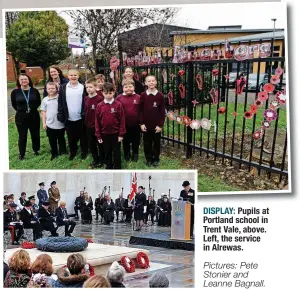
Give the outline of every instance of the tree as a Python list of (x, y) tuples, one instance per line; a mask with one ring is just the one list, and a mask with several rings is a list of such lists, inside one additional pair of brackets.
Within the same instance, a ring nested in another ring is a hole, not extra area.
[(150, 9), (134, 8), (128, 9), (99, 9), (83, 10), (63, 11), (72, 18), (74, 25), (73, 33), (84, 34), (88, 37), (89, 43), (92, 49), (91, 55), (92, 57), (92, 63), (95, 64), (97, 57), (108, 58), (117, 53), (118, 49), (117, 40), (118, 35), (125, 31), (143, 26), (149, 23), (166, 23), (172, 20), (178, 10), (177, 8), (154, 8)]
[[(6, 12), (5, 17), (5, 25), (6, 31), (8, 31), (12, 25), (18, 18), (18, 16), (19, 12)], [(19, 62), (16, 58), (14, 54), (15, 53), (10, 52), (12, 57), (12, 59), (14, 66), (14, 72), (15, 80), (20, 71), (20, 67)]]
[(46, 70), (50, 65), (57, 64), (64, 59), (70, 54), (70, 49), (68, 49), (68, 26), (63, 18), (59, 16), (55, 11), (45, 11), (37, 12), (31, 11), (33, 12), (20, 12), (17, 19), (10, 27), (7, 31), (7, 50), (13, 53), (19, 61), (24, 62), (28, 65), (36, 65), (41, 67), (44, 72), (44, 79), (46, 79)]

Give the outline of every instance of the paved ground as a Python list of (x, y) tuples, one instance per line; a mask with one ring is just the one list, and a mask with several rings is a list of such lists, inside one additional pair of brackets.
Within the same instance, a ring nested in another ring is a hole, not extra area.
[[(164, 272), (170, 280), (170, 287), (175, 288), (190, 288), (194, 287), (194, 252), (190, 251), (165, 249), (165, 248), (142, 246), (132, 246), (128, 244), (130, 236), (137, 232), (132, 231), (131, 225), (126, 225), (122, 223), (115, 223), (110, 226), (103, 225), (98, 222), (93, 222), (93, 225), (83, 225), (79, 223), (76, 227), (74, 232), (74, 236), (93, 239), (94, 242), (112, 245), (135, 247), (146, 249), (150, 251), (150, 262), (153, 262), (166, 265), (166, 267), (158, 272)], [(148, 273), (131, 276), (125, 279), (125, 283), (126, 287), (137, 288), (143, 288), (148, 287), (149, 279), (157, 270), (149, 268), (151, 269)], [(170, 228), (163, 228), (155, 226), (151, 226), (147, 227), (144, 227), (141, 232), (163, 232), (170, 231)], [(8, 246), (9, 248), (13, 246)]]

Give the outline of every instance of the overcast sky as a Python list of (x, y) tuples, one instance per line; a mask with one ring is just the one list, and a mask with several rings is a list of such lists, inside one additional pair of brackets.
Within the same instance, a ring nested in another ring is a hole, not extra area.
[[(191, 28), (206, 29), (210, 26), (238, 25), (242, 25), (242, 28), (246, 29), (257, 28), (273, 28), (273, 24), (272, 18), (276, 18), (276, 28), (286, 28), (286, 15), (285, 3), (274, 3), (244, 3), (214, 4), (185, 5), (181, 8), (172, 24), (182, 26), (186, 26)], [(57, 12), (65, 19), (68, 24), (72, 26), (72, 19), (67, 15), (59, 11)], [(75, 53), (83, 51), (77, 49), (72, 51)]]

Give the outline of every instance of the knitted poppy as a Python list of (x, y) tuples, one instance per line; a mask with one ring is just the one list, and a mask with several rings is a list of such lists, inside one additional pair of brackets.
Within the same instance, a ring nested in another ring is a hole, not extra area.
[(277, 119), (277, 112), (271, 109), (266, 109), (268, 110), (265, 110), (263, 114), (265, 119), (269, 121), (273, 121)]
[(253, 135), (253, 138), (257, 140), (258, 139), (260, 139), (262, 135), (262, 131), (258, 131), (260, 130), (256, 131)]
[(281, 104), (285, 104), (286, 102), (286, 96), (284, 92), (280, 91), (278, 92), (277, 92), (276, 96), (276, 100)]
[(268, 120), (264, 120), (262, 123), (263, 130), (264, 129), (266, 129), (270, 127), (271, 125), (271, 124)]
[(254, 114), (258, 113), (257, 112), (257, 106), (255, 105), (251, 105), (250, 107), (250, 111)]
[(259, 92), (258, 95), (258, 99), (262, 101), (264, 101), (268, 99), (268, 97), (269, 97), (267, 92), (263, 91), (261, 92)]
[(279, 83), (280, 81), (280, 79), (278, 75), (273, 75), (270, 80), (271, 83), (275, 85)]
[(283, 74), (284, 70), (280, 67), (278, 67), (277, 69), (276, 67), (275, 73), (278, 77), (279, 76)]
[(183, 70), (179, 70), (178, 73), (179, 76), (183, 76), (185, 73), (185, 71)]
[(187, 116), (183, 116), (182, 118), (183, 120), (183, 124), (187, 126), (191, 123), (191, 119)]
[(201, 122), (197, 120), (192, 120), (190, 124), (188, 125), (194, 130), (196, 130), (200, 128), (201, 124)]
[(279, 101), (275, 99), (276, 100), (271, 101), (269, 106), (270, 108), (271, 109), (276, 110), (279, 106), (280, 105)]
[(219, 72), (219, 70), (217, 69), (213, 69), (212, 72), (213, 76), (218, 76)]
[(268, 93), (270, 93), (274, 91), (275, 87), (273, 84), (269, 83), (268, 83), (263, 86), (263, 90)]
[(263, 104), (262, 100), (258, 99), (256, 99), (254, 103), (255, 106), (257, 107), (261, 107)]
[(148, 73), (146, 72), (148, 71), (143, 71), (142, 74), (143, 77), (146, 77)]
[(218, 111), (220, 114), (224, 114), (226, 112), (226, 108), (224, 107), (219, 107)]
[(244, 117), (247, 119), (252, 119), (253, 117), (253, 113), (251, 111), (247, 111), (244, 113)]

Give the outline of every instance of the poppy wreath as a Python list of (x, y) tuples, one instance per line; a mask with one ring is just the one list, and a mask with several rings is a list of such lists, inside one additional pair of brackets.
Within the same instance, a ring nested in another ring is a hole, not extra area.
[[(91, 277), (95, 275), (95, 270), (93, 266), (89, 263), (87, 263), (89, 267), (89, 276)], [(67, 265), (66, 265), (61, 268), (63, 269), (67, 268)]]
[(122, 266), (123, 266), (126, 271), (126, 272), (131, 273), (135, 272), (135, 264), (132, 259), (127, 256), (122, 256), (120, 261)]
[(24, 241), (21, 245), (21, 248), (24, 249), (31, 249), (36, 248), (35, 242)]
[(146, 269), (150, 267), (149, 263), (149, 259), (147, 255), (146, 254), (142, 252), (138, 252), (137, 256), (136, 257), (136, 261), (138, 266), (143, 269)]

